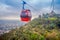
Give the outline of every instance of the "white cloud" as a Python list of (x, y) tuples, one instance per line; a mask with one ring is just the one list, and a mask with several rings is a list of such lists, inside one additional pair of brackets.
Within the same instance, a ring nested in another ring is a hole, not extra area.
[(20, 20), (20, 17), (14, 16), (9, 16), (7, 17), (1, 17), (0, 19), (3, 20)]
[(48, 7), (44, 8), (41, 9), (42, 13), (48, 13), (52, 10)]
[(60, 10), (55, 10), (55, 13), (60, 14)]
[[(42, 14), (45, 13), (50, 13), (52, 10), (52, 8), (46, 7), (47, 8), (42, 8), (41, 10)], [(60, 9), (55, 9), (54, 12), (58, 14), (60, 14)]]
[(13, 7), (5, 4), (1, 4), (0, 2), (0, 19), (4, 19), (2, 20), (6, 19), (9, 20), (7, 19), (12, 20), (18, 20), (20, 15), (20, 12), (17, 8), (17, 10)]
[(45, 3), (53, 1), (51, 0), (29, 0), (30, 3), (34, 4), (41, 3)]
[(9, 13), (13, 12), (13, 13), (18, 11), (13, 7), (5, 4), (1, 4), (0, 6), (0, 10), (2, 13), (2, 11), (7, 13), (11, 12)]

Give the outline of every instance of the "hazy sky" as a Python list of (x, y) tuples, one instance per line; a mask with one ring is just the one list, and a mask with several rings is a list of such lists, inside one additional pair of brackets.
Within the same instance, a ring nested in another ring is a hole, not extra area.
[[(21, 0), (0, 0), (0, 21), (1, 19), (6, 20), (7, 19), (7, 20), (19, 20), (20, 19), (20, 12), (22, 8), (22, 1)], [(31, 6), (34, 7), (32, 8), (27, 5), (25, 6), (25, 8), (30, 9), (33, 17), (33, 18), (42, 13), (47, 13), (51, 11), (51, 2), (52, 0), (23, 0), (26, 1), (28, 4), (31, 5)], [(55, 11), (56, 13), (60, 13), (60, 0), (54, 0), (55, 2), (54, 2), (54, 5), (55, 5)], [(33, 9), (34, 8), (34, 9)], [(36, 10), (35, 9), (36, 9)]]

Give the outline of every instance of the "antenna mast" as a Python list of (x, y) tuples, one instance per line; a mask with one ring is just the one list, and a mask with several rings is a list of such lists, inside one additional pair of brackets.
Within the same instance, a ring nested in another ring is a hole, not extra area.
[(54, 11), (54, 0), (52, 0), (52, 11)]

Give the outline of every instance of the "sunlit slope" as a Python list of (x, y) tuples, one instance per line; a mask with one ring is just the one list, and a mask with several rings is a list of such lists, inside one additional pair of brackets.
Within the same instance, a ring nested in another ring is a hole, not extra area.
[(5, 34), (0, 37), (1, 39), (2, 40), (60, 40), (60, 19), (58, 18), (54, 19), (56, 18), (51, 19), (53, 18), (40, 18), (42, 19), (38, 18), (36, 18), (27, 24), (19, 28), (15, 28), (17, 29), (12, 30), (8, 33)]

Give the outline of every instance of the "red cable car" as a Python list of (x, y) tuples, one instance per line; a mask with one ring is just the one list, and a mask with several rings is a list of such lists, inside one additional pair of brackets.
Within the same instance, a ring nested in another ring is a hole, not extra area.
[(21, 21), (23, 21), (27, 22), (31, 20), (31, 11), (28, 9), (24, 10), (22, 10), (20, 17), (21, 17)]
[(24, 7), (26, 3), (27, 4), (24, 0), (23, 2), (22, 11), (21, 12), (21, 16), (20, 14), (21, 21), (27, 22), (31, 20), (31, 11), (29, 9), (25, 9)]

